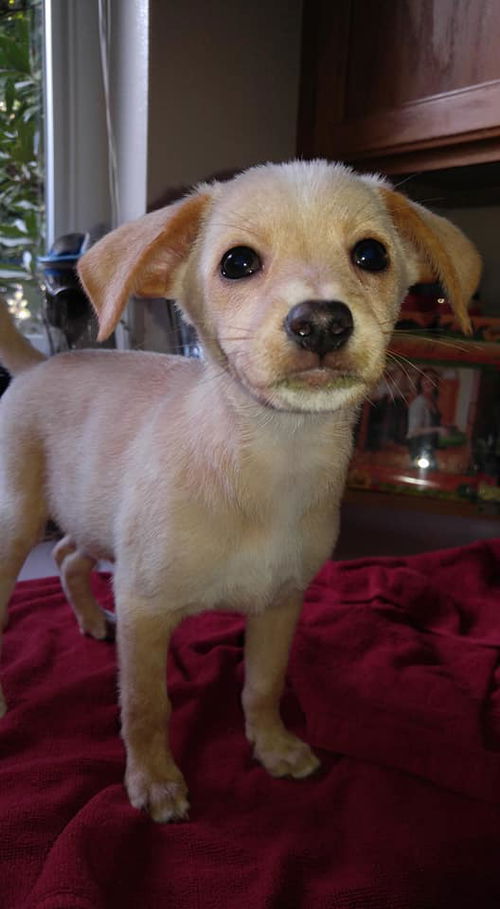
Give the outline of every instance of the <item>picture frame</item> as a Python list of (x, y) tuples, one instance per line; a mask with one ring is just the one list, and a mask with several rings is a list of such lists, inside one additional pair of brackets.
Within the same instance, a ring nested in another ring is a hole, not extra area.
[[(481, 344), (475, 344), (476, 356), (468, 349), (468, 357), (463, 357), (451, 346), (443, 359), (441, 346), (432, 342), (432, 355), (412, 360), (400, 352), (403, 345), (392, 347), (384, 377), (363, 407), (355, 436), (355, 449), (348, 477), (348, 486), (354, 488), (467, 501), (479, 504), (489, 502), (500, 508), (500, 370), (487, 352), (486, 362), (481, 361)], [(419, 349), (426, 349), (419, 338)]]

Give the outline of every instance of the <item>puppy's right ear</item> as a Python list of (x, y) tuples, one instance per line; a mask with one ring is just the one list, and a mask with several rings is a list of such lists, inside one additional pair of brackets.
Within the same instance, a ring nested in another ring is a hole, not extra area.
[(98, 341), (107, 339), (116, 326), (131, 294), (175, 299), (178, 295), (183, 267), (199, 233), (204, 212), (211, 198), (211, 192), (206, 189), (171, 205), (123, 225), (106, 235), (81, 258), (78, 265), (79, 278), (96, 311), (99, 322)]

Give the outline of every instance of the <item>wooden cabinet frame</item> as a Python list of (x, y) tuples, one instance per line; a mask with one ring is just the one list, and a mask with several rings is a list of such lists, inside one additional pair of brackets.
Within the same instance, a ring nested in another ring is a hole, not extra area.
[[(353, 33), (352, 17), (355, 1), (357, 12), (365, 0), (305, 0), (304, 13), (302, 76), (298, 136), (298, 153), (305, 157), (323, 156), (331, 159), (345, 160), (365, 168), (372, 167), (393, 173), (432, 169), (500, 160), (500, 52), (498, 63), (498, 78), (444, 92), (440, 92), (393, 107), (377, 109), (371, 114), (359, 116), (348, 110), (349, 55), (356, 37)], [(473, 36), (461, 36), (461, 48), (472, 54), (476, 53)], [(404, 0), (408, 9), (421, 0)], [(500, 47), (500, 4), (498, 10), (498, 27)], [(359, 76), (370, 80), (368, 71)], [(450, 42), (450, 55), (455, 51)]]

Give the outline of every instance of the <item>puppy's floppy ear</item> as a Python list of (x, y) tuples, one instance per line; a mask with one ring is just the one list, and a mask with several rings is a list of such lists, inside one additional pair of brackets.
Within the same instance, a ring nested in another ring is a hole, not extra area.
[(176, 298), (179, 289), (181, 266), (186, 259), (199, 233), (203, 214), (211, 197), (208, 187), (206, 192), (200, 192), (120, 227), (106, 235), (79, 260), (78, 271), (82, 284), (96, 311), (99, 322), (98, 341), (106, 340), (115, 328), (127, 303), (128, 298), (133, 294), (154, 297)]
[(472, 295), (477, 289), (481, 271), (481, 259), (475, 247), (456, 226), (446, 219), (409, 200), (401, 194), (381, 185), (379, 191), (398, 231), (405, 241), (410, 256), (409, 269), (412, 283), (428, 283), (439, 281), (449, 299), (463, 333), (471, 333), (471, 325), (467, 310)]

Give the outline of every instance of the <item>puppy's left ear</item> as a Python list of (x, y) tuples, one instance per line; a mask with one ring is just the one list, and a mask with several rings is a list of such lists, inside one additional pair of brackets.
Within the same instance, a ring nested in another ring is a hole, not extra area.
[(412, 202), (401, 194), (381, 185), (379, 190), (395, 226), (405, 242), (409, 258), (409, 265), (410, 284), (440, 282), (452, 306), (461, 329), (466, 334), (471, 332), (471, 325), (467, 310), (470, 300), (478, 285), (481, 271), (481, 259), (475, 247), (456, 226), (446, 219), (431, 212), (422, 206)]
[(200, 231), (203, 214), (211, 198), (210, 188), (206, 187), (206, 191), (196, 193), (180, 201), (121, 226), (103, 237), (79, 260), (78, 271), (82, 284), (96, 311), (99, 322), (98, 341), (106, 340), (115, 328), (125, 308), (129, 297), (133, 294), (146, 297), (162, 297), (176, 299), (181, 288), (183, 267)]

